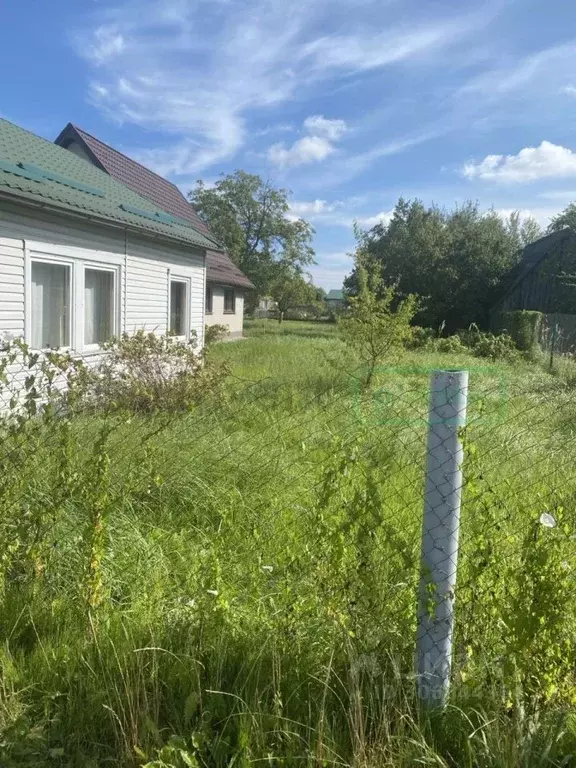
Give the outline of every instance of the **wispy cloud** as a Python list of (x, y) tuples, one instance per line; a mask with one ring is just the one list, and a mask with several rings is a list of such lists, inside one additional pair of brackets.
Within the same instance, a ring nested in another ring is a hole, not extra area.
[[(386, 5), (376, 0), (365, 0), (359, 12), (350, 16), (347, 0), (245, 0), (241, 3), (225, 2), (210, 3), (181, 0), (117, 0), (117, 5), (96, 10), (86, 27), (75, 34), (76, 49), (95, 67), (88, 99), (116, 121), (128, 122), (173, 136), (170, 145), (139, 152), (141, 157), (159, 171), (185, 175), (195, 173), (230, 158), (258, 134), (247, 125), (255, 114), (317, 93), (322, 84), (334, 78), (405, 63), (446, 50), (450, 45), (460, 45), (464, 35), (482, 26), (490, 14), (463, 13), (414, 24), (403, 19), (390, 20)], [(271, 152), (272, 160), (285, 167), (316, 162), (335, 154), (335, 146), (343, 132), (338, 122), (315, 116), (305, 127), (307, 133), (292, 146), (278, 145)], [(345, 35), (338, 20), (345, 18), (347, 25)]]
[(329, 204), (326, 200), (316, 199), (311, 201), (294, 201), (290, 203), (290, 214), (295, 217), (314, 218), (332, 212), (343, 205), (343, 203), (338, 201)]
[(568, 148), (545, 141), (537, 147), (526, 147), (522, 149), (515, 155), (489, 155), (479, 162), (471, 162), (464, 165), (462, 171), (463, 175), (471, 180), (475, 178), (506, 183), (516, 183), (529, 182), (549, 178), (561, 178), (576, 176), (576, 154)]
[(88, 44), (85, 50), (85, 56), (98, 66), (109, 62), (115, 57), (120, 55), (125, 49), (125, 40), (123, 36), (114, 26), (102, 25), (95, 29), (91, 40)]

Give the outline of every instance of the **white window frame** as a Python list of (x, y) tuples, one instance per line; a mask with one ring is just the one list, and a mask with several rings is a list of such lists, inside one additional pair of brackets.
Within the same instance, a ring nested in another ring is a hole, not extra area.
[(114, 307), (113, 318), (113, 335), (118, 335), (121, 325), (121, 301), (122, 269), (120, 265), (109, 264), (86, 259), (76, 259), (65, 256), (25, 248), (25, 270), (26, 274), (25, 283), (25, 340), (32, 348), (32, 265), (37, 262), (68, 267), (70, 279), (69, 285), (70, 293), (69, 322), (69, 345), (60, 349), (68, 351), (91, 353), (98, 352), (101, 348), (100, 344), (84, 344), (85, 320), (84, 316), (85, 308), (85, 269), (109, 272), (113, 274)]
[(168, 278), (168, 305), (167, 328), (167, 332), (171, 334), (171, 316), (172, 312), (171, 301), (171, 288), (172, 282), (181, 283), (185, 285), (185, 305), (184, 320), (185, 334), (173, 337), (181, 341), (189, 340), (191, 328), (191, 282), (190, 278), (171, 271), (169, 269)]
[(112, 336), (118, 336), (118, 332), (121, 325), (121, 293), (120, 289), (121, 283), (120, 267), (109, 265), (104, 265), (98, 262), (83, 261), (81, 272), (81, 285), (78, 286), (78, 292), (77, 303), (79, 306), (78, 320), (80, 327), (80, 338), (82, 341), (82, 350), (89, 352), (98, 352), (101, 348), (101, 344), (97, 343), (90, 344), (86, 344), (85, 339), (85, 276), (86, 270), (90, 270), (111, 273), (113, 276), (113, 319)]

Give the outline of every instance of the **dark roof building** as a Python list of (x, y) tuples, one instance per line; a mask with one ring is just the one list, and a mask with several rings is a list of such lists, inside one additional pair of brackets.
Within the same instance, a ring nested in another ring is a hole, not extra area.
[[(145, 197), (170, 214), (189, 223), (197, 231), (213, 242), (213, 246), (217, 246), (206, 225), (180, 191), (177, 186), (69, 122), (57, 138), (55, 143), (86, 159), (118, 181), (129, 187), (141, 196)], [(249, 289), (254, 287), (250, 281), (223, 251), (214, 249), (207, 251), (206, 262), (207, 281)]]
[(576, 292), (568, 276), (576, 274), (576, 234), (569, 229), (564, 229), (539, 239), (524, 249), (521, 262), (509, 273), (507, 290), (500, 298), (492, 309), (492, 313), (517, 310), (533, 310), (548, 314), (553, 313), (576, 314)]

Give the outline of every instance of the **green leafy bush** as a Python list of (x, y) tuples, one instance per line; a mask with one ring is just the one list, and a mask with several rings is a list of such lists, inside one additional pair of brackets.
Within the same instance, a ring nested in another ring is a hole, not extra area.
[(435, 333), (433, 329), (420, 326), (412, 326), (411, 336), (406, 343), (406, 347), (409, 349), (421, 349), (432, 345), (435, 338)]
[(170, 336), (158, 335), (141, 330), (133, 335), (124, 334), (105, 345), (107, 353), (97, 371), (97, 379), (90, 394), (90, 404), (98, 410), (144, 413), (157, 412), (176, 413), (189, 411), (206, 399), (219, 400), (224, 397), (224, 384), (228, 370), (226, 365), (207, 359), (204, 353), (197, 351), (194, 338), (187, 345)]
[(435, 350), (442, 353), (448, 353), (452, 354), (455, 353), (466, 352), (467, 348), (462, 342), (458, 335), (455, 335), (437, 339), (435, 343)]
[(472, 348), (473, 354), (478, 357), (488, 358), (492, 360), (505, 360), (509, 362), (513, 362), (520, 359), (521, 356), (512, 337), (507, 334), (502, 334), (496, 335), (489, 333), (482, 333)]
[(538, 347), (539, 341), (539, 336), (544, 316), (541, 312), (536, 311), (518, 310), (516, 311), (504, 312), (500, 316), (498, 325), (501, 331), (510, 335), (520, 350), (526, 352), (532, 352)]
[(225, 338), (229, 331), (229, 326), (221, 324), (215, 324), (211, 325), (206, 325), (205, 327), (204, 340), (205, 346), (209, 347), (213, 344), (220, 341)]

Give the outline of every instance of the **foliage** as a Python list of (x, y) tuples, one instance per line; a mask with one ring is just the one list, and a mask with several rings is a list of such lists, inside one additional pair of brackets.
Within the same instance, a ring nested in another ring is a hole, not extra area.
[(459, 335), (453, 335), (446, 337), (439, 338), (436, 340), (435, 347), (436, 351), (447, 354), (454, 354), (466, 351), (466, 347), (463, 343)]
[(410, 338), (412, 333), (411, 322), (418, 309), (418, 299), (413, 294), (398, 302), (394, 286), (384, 286), (380, 275), (373, 268), (370, 272), (359, 260), (357, 268), (358, 288), (356, 295), (349, 297), (349, 310), (339, 318), (339, 326), (342, 338), (358, 355), (366, 367), (365, 387), (370, 385), (377, 365), (383, 361), (390, 352), (403, 346)]
[(227, 371), (225, 366), (216, 364), (197, 351), (194, 338), (185, 344), (170, 336), (153, 334), (140, 330), (133, 335), (124, 334), (104, 345), (106, 353), (97, 371), (97, 379), (90, 393), (90, 406), (105, 412), (126, 411), (136, 413), (156, 412), (173, 413), (190, 411), (205, 399), (220, 401), (223, 395), (223, 385)]
[[(71, 406), (58, 418), (44, 418), (42, 407), (3, 436), (0, 499), (0, 563), (6, 576), (0, 598), (0, 764), (13, 768), (48, 766), (206, 766), (291, 765), (513, 767), (570, 765), (576, 750), (575, 654), (576, 622), (574, 489), (576, 482), (575, 403), (560, 381), (523, 361), (476, 367), (472, 374), (465, 448), (452, 700), (448, 708), (428, 717), (415, 702), (413, 662), (429, 369), (461, 365), (460, 351), (452, 360), (427, 347), (412, 352), (395, 348), (396, 371), (374, 374), (374, 392), (358, 394), (354, 380), (356, 360), (330, 323), (248, 322), (245, 343), (216, 345), (209, 354), (232, 365), (225, 399), (164, 420), (161, 414), (75, 414)], [(513, 392), (501, 415), (501, 389)]]
[(513, 211), (505, 221), (506, 232), (511, 239), (517, 249), (521, 249), (541, 238), (544, 234), (539, 224), (534, 218), (530, 216), (522, 218), (519, 211)]
[(576, 203), (572, 202), (560, 213), (551, 219), (548, 229), (549, 233), (561, 231), (562, 229), (569, 228), (573, 231), (576, 231)]
[[(489, 309), (497, 297), (511, 268), (518, 263), (523, 239), (535, 236), (536, 232), (527, 230), (522, 234), (516, 217), (507, 223), (495, 212), (482, 213), (476, 203), (467, 203), (448, 212), (433, 206), (427, 209), (420, 200), (407, 201), (401, 198), (397, 204), (389, 224), (379, 224), (365, 234), (358, 248), (365, 254), (365, 261), (372, 263), (380, 272), (385, 284), (396, 284), (399, 296), (414, 294), (421, 296), (422, 304), (417, 319), (420, 324), (437, 328), (443, 320), (451, 331), (474, 322), (487, 325)], [(354, 271), (346, 282), (347, 289), (353, 293), (356, 289), (357, 277)]]
[(500, 360), (505, 360), (513, 362), (521, 357), (515, 342), (509, 334), (502, 334), (482, 333), (472, 348), (474, 356), (488, 358), (493, 361)]
[(189, 195), (190, 200), (213, 234), (224, 247), (232, 259), (255, 285), (257, 297), (269, 294), (269, 286), (275, 275), (275, 266), (278, 261), (293, 267), (300, 267), (312, 263), (314, 253), (311, 245), (313, 230), (310, 224), (301, 219), (294, 220), (287, 218), (289, 207), (287, 190), (275, 187), (268, 181), (264, 181), (258, 176), (240, 170), (220, 178), (213, 187), (208, 188), (202, 181), (198, 181), (195, 188)]
[(517, 310), (502, 313), (499, 319), (499, 326), (513, 338), (518, 348), (525, 352), (533, 352), (538, 346), (540, 333), (544, 316), (541, 312), (535, 311)]
[(435, 334), (433, 329), (415, 325), (413, 325), (411, 337), (406, 344), (407, 348), (412, 349), (421, 349), (430, 346), (435, 338)]
[(215, 343), (224, 339), (227, 335), (229, 330), (229, 326), (221, 324), (213, 324), (209, 325), (205, 325), (204, 336), (204, 343), (206, 347), (209, 347)]
[(320, 306), (321, 298), (317, 288), (309, 282), (296, 270), (291, 265), (283, 264), (278, 266), (269, 287), (269, 292), (277, 305), (278, 319), (281, 323), (287, 311), (304, 305), (313, 306)]

